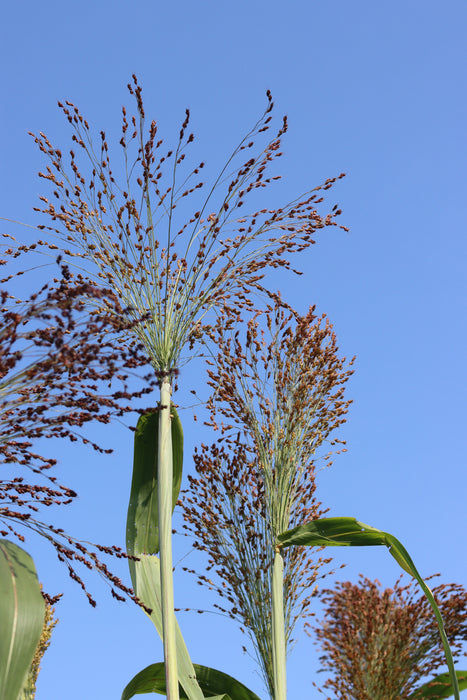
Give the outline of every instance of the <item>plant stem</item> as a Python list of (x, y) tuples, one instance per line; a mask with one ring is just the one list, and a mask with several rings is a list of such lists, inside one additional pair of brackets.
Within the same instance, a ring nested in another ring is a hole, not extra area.
[(284, 613), (283, 590), (283, 573), (284, 567), (283, 558), (278, 547), (276, 549), (273, 567), (272, 592), (272, 615), (273, 655), (274, 689), (274, 700), (286, 700), (286, 652), (285, 629)]
[(158, 447), (158, 502), (160, 546), (163, 640), (167, 695), (167, 700), (179, 700), (179, 693), (175, 633), (172, 551), (172, 493), (173, 471), (170, 409), (171, 401), (171, 385), (168, 377), (163, 377), (160, 392), (159, 438)]

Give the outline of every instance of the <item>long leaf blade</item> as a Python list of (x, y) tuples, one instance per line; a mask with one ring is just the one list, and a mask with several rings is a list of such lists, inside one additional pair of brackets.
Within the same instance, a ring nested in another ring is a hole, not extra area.
[[(159, 550), (158, 510), (157, 489), (158, 491), (157, 450), (159, 426), (159, 411), (141, 415), (138, 421), (134, 441), (134, 455), (132, 480), (127, 519), (126, 537), (128, 554), (157, 554)], [(172, 500), (174, 509), (177, 500), (181, 485), (183, 461), (183, 431), (177, 411), (172, 404), (171, 409), (172, 452), (173, 456), (173, 483)]]
[[(160, 561), (156, 555), (159, 551), (160, 543), (158, 521), (158, 471), (159, 411), (142, 415), (138, 421), (134, 443), (134, 459), (131, 491), (127, 519), (127, 553), (140, 557), (138, 561), (129, 561), (130, 573), (134, 590), (139, 599), (152, 611), (150, 617), (162, 640), (163, 638), (162, 603), (161, 586)], [(197, 684), (192, 663), (180, 630), (176, 622), (175, 629), (175, 637), (178, 677), (190, 700), (203, 700), (203, 695)], [(171, 426), (173, 469), (172, 492), (172, 510), (176, 503), (181, 485), (183, 456), (183, 433), (181, 423), (175, 407), (171, 404)]]
[[(163, 635), (162, 612), (162, 602), (160, 578), (160, 560), (156, 555), (139, 555), (139, 561), (134, 562), (132, 577), (133, 587), (137, 596), (151, 611), (150, 617), (161, 639)], [(196, 674), (180, 629), (176, 621), (176, 636), (177, 656), (178, 678), (189, 700), (205, 700), (196, 680)]]
[(367, 546), (384, 545), (388, 547), (389, 551), (403, 569), (417, 580), (429, 602), (432, 608), (436, 618), (446, 658), (454, 696), (456, 700), (460, 700), (458, 683), (452, 655), (441, 614), (431, 591), (421, 577), (410, 556), (400, 541), (391, 534), (379, 530), (349, 517), (319, 519), (293, 529), (279, 535), (278, 541), (281, 546), (303, 545), (316, 546)]
[(41, 635), (45, 614), (45, 605), (41, 592), (34, 563), (29, 554), (17, 545), (7, 540), (0, 540), (0, 678), (0, 699), (5, 700), (17, 700), (30, 666)]
[[(243, 684), (224, 672), (196, 664), (194, 666), (198, 683), (205, 697), (214, 700), (260, 700), (257, 695), (250, 690)], [(166, 695), (165, 667), (163, 662), (150, 665), (135, 675), (123, 691), (121, 700), (130, 700), (134, 695), (153, 692), (159, 694)], [(180, 687), (180, 699), (188, 699), (187, 693)]]
[(281, 546), (299, 545), (328, 546), (358, 546), (381, 545), (386, 544), (384, 533), (349, 517), (336, 517), (315, 520), (297, 527), (279, 535), (278, 540)]
[[(423, 700), (429, 698), (433, 698), (437, 700), (443, 700), (452, 696), (454, 693), (449, 673), (443, 673), (433, 679), (417, 689), (414, 693), (409, 696), (409, 700)], [(463, 690), (467, 689), (467, 671), (456, 671), (457, 680), (459, 686), (459, 690)]]

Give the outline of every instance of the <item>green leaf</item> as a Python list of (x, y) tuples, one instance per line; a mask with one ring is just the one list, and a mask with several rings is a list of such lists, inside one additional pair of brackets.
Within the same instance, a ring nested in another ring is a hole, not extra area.
[[(166, 690), (165, 665), (163, 662), (150, 665), (135, 675), (122, 692), (121, 700), (128, 700), (138, 694), (153, 693), (166, 695)], [(182, 687), (180, 687), (180, 698), (188, 698), (184, 692)]]
[[(240, 682), (223, 672), (207, 667), (195, 664), (196, 677), (205, 698), (213, 700), (260, 700), (257, 695)], [(134, 695), (153, 692), (164, 695), (166, 694), (165, 670), (164, 662), (152, 664), (134, 676), (123, 692), (121, 700), (130, 700)], [(181, 687), (179, 696), (182, 700), (189, 698)]]
[[(132, 571), (132, 581), (135, 592), (138, 597), (152, 611), (149, 615), (162, 640), (163, 633), (160, 570), (160, 562), (158, 556), (141, 554), (138, 561), (134, 563)], [(193, 700), (204, 700), (204, 697), (196, 681), (196, 674), (180, 629), (176, 621), (176, 635), (178, 678), (186, 694), (183, 696)], [(133, 695), (122, 695), (122, 699)]]
[[(157, 467), (159, 430), (159, 411), (140, 416), (135, 434), (133, 475), (127, 519), (127, 553), (140, 557), (138, 561), (129, 561), (130, 573), (134, 590), (141, 602), (152, 611), (150, 617), (162, 640), (163, 634), (160, 561), (155, 554), (159, 552), (160, 544), (158, 522), (158, 471)], [(194, 669), (180, 630), (175, 620), (175, 636), (178, 678), (190, 700), (204, 700), (203, 695), (196, 681)], [(173, 468), (172, 491), (172, 511), (176, 503), (181, 485), (183, 456), (183, 433), (181, 423), (175, 408), (171, 403), (171, 429)]]
[[(409, 700), (422, 700), (426, 698), (433, 698), (437, 700), (442, 700), (453, 696), (454, 692), (449, 674), (448, 672), (438, 675), (438, 676), (417, 689), (414, 693), (409, 696)], [(456, 671), (457, 680), (459, 686), (459, 690), (463, 690), (467, 689), (467, 671)]]
[(282, 547), (295, 545), (328, 546), (363, 546), (384, 545), (388, 547), (391, 554), (403, 569), (417, 580), (428, 600), (434, 612), (442, 641), (454, 694), (456, 700), (460, 700), (458, 683), (451, 651), (445, 631), (442, 617), (431, 591), (421, 577), (410, 556), (399, 540), (392, 535), (360, 522), (350, 517), (340, 517), (319, 519), (293, 529), (279, 535), (278, 542)]
[[(159, 411), (141, 415), (138, 421), (134, 441), (134, 454), (133, 471), (129, 507), (128, 506), (126, 537), (128, 554), (158, 554), (160, 546), (158, 524), (158, 498), (157, 449), (159, 426)], [(172, 451), (173, 457), (173, 482), (172, 499), (174, 508), (179, 494), (182, 476), (183, 454), (183, 432), (180, 420), (176, 410), (172, 403), (171, 410)]]
[(279, 535), (278, 540), (281, 546), (300, 545), (333, 546), (379, 545), (386, 544), (385, 534), (350, 517), (336, 517), (319, 519), (297, 527)]
[(17, 545), (3, 538), (0, 542), (0, 667), (0, 699), (5, 700), (17, 700), (28, 672), (41, 636), (45, 615), (45, 604), (41, 592), (34, 563), (30, 555)]
[(197, 680), (206, 698), (225, 694), (232, 700), (260, 700), (258, 696), (250, 690), (243, 684), (226, 673), (207, 667), (198, 664), (194, 664)]

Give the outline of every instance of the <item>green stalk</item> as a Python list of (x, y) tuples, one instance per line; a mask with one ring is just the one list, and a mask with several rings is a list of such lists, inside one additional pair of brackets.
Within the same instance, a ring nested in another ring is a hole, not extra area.
[(160, 393), (160, 407), (158, 453), (158, 501), (160, 548), (163, 639), (166, 680), (167, 700), (179, 700), (179, 690), (177, 664), (175, 626), (173, 580), (172, 547), (172, 492), (173, 470), (170, 408), (171, 402), (171, 385), (168, 377), (163, 377)]
[(274, 700), (286, 700), (286, 651), (283, 588), (283, 577), (284, 565), (283, 558), (278, 547), (276, 549), (273, 568), (272, 589), (272, 616), (273, 656), (274, 688)]

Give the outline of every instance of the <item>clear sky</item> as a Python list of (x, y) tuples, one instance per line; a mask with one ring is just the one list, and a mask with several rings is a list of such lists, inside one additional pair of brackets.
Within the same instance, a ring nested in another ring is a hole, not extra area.
[[(43, 186), (36, 174), (43, 162), (26, 131), (44, 131), (57, 145), (66, 147), (70, 134), (56, 104), (57, 99), (74, 101), (97, 130), (116, 131), (129, 77), (135, 71), (144, 89), (147, 114), (156, 119), (168, 143), (177, 133), (186, 107), (190, 107), (199, 152), (208, 163), (218, 167), (263, 110), (266, 89), (273, 91), (277, 117), (287, 112), (290, 125), (280, 166), (285, 196), (292, 197), (343, 171), (348, 175), (330, 192), (329, 203), (339, 202), (349, 234), (336, 230), (323, 236), (298, 262), (305, 276), (276, 278), (283, 295), (302, 313), (312, 302), (333, 321), (344, 355), (357, 355), (356, 371), (348, 391), (354, 402), (345, 431), (349, 451), (319, 475), (319, 494), (332, 515), (350, 515), (396, 535), (405, 544), (423, 575), (441, 572), (443, 581), (467, 584), (465, 431), (466, 373), (466, 206), (465, 185), (467, 102), (465, 93), (467, 5), (461, 0), (434, 1), (398, 0), (384, 3), (367, 0), (236, 2), (215, 1), (99, 0), (77, 3), (21, 0), (3, 7), (0, 45), (2, 82), (0, 149), (0, 216), (37, 224), (33, 210)], [(134, 673), (162, 657), (162, 647), (152, 625), (134, 605), (116, 603), (96, 577), (88, 580), (99, 601), (94, 611), (48, 550), (33, 540), (28, 548), (49, 593), (65, 592), (57, 613), (60, 619), (39, 678), (37, 700), (115, 700)], [(123, 545), (132, 456), (132, 435), (117, 424), (92, 434), (116, 451), (103, 459), (81, 448), (58, 446), (61, 479), (81, 494), (78, 502), (57, 517), (77, 537)], [(194, 661), (223, 669), (265, 697), (255, 665), (240, 649), (245, 640), (232, 622), (216, 616), (185, 614), (180, 621)], [(338, 577), (356, 579), (359, 572), (392, 586), (400, 571), (386, 551), (370, 550), (335, 550), (335, 562), (348, 564)], [(319, 697), (310, 682), (319, 682), (314, 644), (302, 635), (289, 661), (289, 698)], [(210, 604), (191, 579), (176, 575), (176, 602), (180, 607)], [(186, 472), (191, 471), (190, 452), (201, 436), (185, 410)], [(0, 228), (30, 239), (31, 234), (3, 223)], [(185, 540), (176, 545), (180, 557), (189, 550)], [(186, 385), (193, 381), (186, 369)]]

